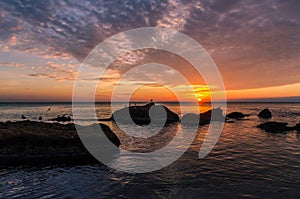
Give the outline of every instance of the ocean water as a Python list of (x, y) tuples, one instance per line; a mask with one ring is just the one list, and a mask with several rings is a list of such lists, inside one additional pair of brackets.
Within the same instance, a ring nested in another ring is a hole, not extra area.
[[(269, 120), (260, 119), (256, 116), (259, 111), (268, 107), (273, 113), (272, 121), (288, 122), (290, 126), (300, 122), (300, 103), (228, 103), (226, 112), (239, 111), (250, 115), (247, 120), (225, 123), (221, 136), (212, 151), (204, 159), (199, 159), (198, 154), (204, 137), (209, 126), (200, 127), (193, 142), (187, 151), (176, 161), (163, 169), (148, 173), (140, 174), (132, 174), (118, 171), (110, 168), (100, 163), (91, 165), (38, 165), (34, 167), (10, 167), (0, 168), (0, 198), (106, 198), (110, 197), (119, 198), (300, 198), (300, 133), (295, 131), (279, 134), (272, 134), (256, 128), (256, 125)], [(42, 116), (44, 121), (48, 121), (59, 114), (72, 114), (71, 103), (0, 103), (0, 121), (14, 121), (21, 120), (20, 117), (23, 113), (29, 120), (38, 120), (38, 116)], [(172, 138), (177, 130), (181, 128), (180, 124), (172, 124), (165, 127), (163, 137), (156, 137), (152, 139), (134, 139), (123, 136), (115, 124), (106, 122), (120, 138), (123, 148), (146, 152), (164, 146), (167, 140)], [(100, 103), (95, 106), (98, 118), (108, 118), (111, 113), (109, 103)], [(181, 111), (177, 104), (164, 104), (180, 115), (190, 112), (194, 112), (198, 108), (186, 103)], [(132, 167), (131, 159), (125, 154), (120, 154), (115, 158), (125, 166)], [(143, 131), (143, 128), (135, 129), (125, 125), (128, 131)], [(200, 107), (202, 112), (209, 109), (209, 105), (204, 105)], [(121, 108), (126, 105), (121, 103), (116, 106)], [(179, 142), (173, 151), (181, 147)]]

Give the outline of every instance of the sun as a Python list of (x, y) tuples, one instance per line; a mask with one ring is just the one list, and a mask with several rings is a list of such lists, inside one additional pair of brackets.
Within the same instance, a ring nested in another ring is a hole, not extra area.
[(200, 98), (197, 99), (199, 103), (200, 102), (203, 100)]

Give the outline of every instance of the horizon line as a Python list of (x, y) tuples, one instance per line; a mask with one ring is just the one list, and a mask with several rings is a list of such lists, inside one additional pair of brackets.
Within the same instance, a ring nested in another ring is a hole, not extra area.
[[(300, 103), (300, 96), (287, 96), (289, 97), (285, 97), (255, 98), (247, 98), (229, 99), (225, 101), (217, 101), (217, 100), (213, 103), (225, 103), (223, 102), (232, 103)], [(1, 101), (0, 99), (0, 103), (73, 103), (73, 101), (62, 101), (56, 100), (52, 101), (40, 100), (41, 101), (33, 100), (29, 100), (19, 101), (21, 100), (13, 101)], [(159, 101), (155, 101), (153, 102), (160, 103), (178, 103), (178, 101), (168, 100), (164, 101), (163, 100)], [(146, 100), (142, 101), (143, 100), (140, 100), (136, 101), (132, 101), (129, 103), (147, 103), (150, 101)], [(103, 100), (105, 101), (95, 101), (95, 103), (111, 103), (113, 102), (109, 101)], [(75, 103), (91, 103), (93, 102), (83, 101), (79, 101)], [(182, 101), (182, 103), (193, 103), (193, 101)], [(118, 101), (115, 103), (127, 103), (129, 102), (123, 101)], [(207, 101), (203, 101), (199, 103), (211, 103), (211, 101)]]

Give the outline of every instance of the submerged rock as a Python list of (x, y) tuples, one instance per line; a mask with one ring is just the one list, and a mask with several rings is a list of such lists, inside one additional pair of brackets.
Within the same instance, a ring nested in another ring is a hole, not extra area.
[(258, 115), (258, 117), (263, 118), (267, 118), (265, 119), (272, 118), (272, 114), (270, 110), (268, 109), (263, 109)]
[(213, 109), (200, 114), (200, 115), (195, 114), (191, 113), (186, 114), (182, 117), (181, 122), (183, 124), (194, 124), (198, 122), (199, 125), (204, 125), (208, 124), (212, 121), (216, 121), (223, 122), (225, 121), (225, 117), (223, 114), (223, 110), (220, 108), (215, 108), (217, 109)]
[[(165, 124), (167, 124), (180, 121), (179, 120), (179, 116), (170, 110), (166, 107), (162, 105), (154, 105), (156, 104), (152, 102), (145, 105), (139, 106), (132, 106), (121, 109), (114, 112), (111, 118), (111, 120), (115, 121), (119, 121), (123, 123), (130, 123), (132, 120), (135, 124), (142, 125), (147, 125), (151, 123), (152, 122), (160, 121), (164, 121), (165, 119)], [(152, 117), (149, 116), (151, 115)]]
[(245, 116), (243, 113), (239, 112), (233, 112), (231, 113), (226, 115), (227, 118), (237, 119), (241, 119), (246, 117)]
[[(69, 124), (49, 123), (29, 121), (22, 121), (18, 122), (0, 122), (0, 165), (29, 164), (36, 164), (45, 163), (49, 164), (72, 163), (78, 163), (83, 164), (93, 162), (97, 162), (86, 149), (79, 138), (74, 124)], [(109, 127), (103, 124), (98, 124), (101, 126), (105, 136), (118, 147), (120, 145), (120, 141), (117, 136), (113, 133)]]
[(295, 129), (292, 127), (287, 127), (288, 123), (278, 122), (265, 122), (267, 123), (263, 123), (257, 126), (259, 128), (264, 130), (268, 132), (274, 133), (278, 133), (286, 131), (289, 131)]

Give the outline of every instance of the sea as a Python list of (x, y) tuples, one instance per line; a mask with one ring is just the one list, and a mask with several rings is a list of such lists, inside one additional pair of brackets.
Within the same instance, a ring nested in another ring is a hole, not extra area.
[[(129, 173), (111, 168), (101, 163), (81, 165), (47, 165), (4, 167), (0, 167), (0, 198), (186, 198), (300, 198), (300, 132), (292, 131), (284, 133), (269, 133), (257, 128), (258, 124), (268, 121), (286, 122), (291, 126), (300, 123), (300, 103), (227, 103), (226, 113), (237, 111), (250, 115), (244, 120), (234, 120), (225, 123), (217, 143), (207, 156), (199, 159), (199, 151), (209, 126), (200, 126), (193, 141), (188, 147), (187, 151), (171, 164), (158, 170), (146, 173)], [(46, 103), (0, 103), (0, 121), (21, 121), (21, 114), (30, 120), (38, 121), (41, 115), (44, 122), (53, 122), (50, 120), (58, 115), (67, 114), (72, 115), (72, 103)], [(162, 137), (158, 136), (153, 141), (154, 145), (147, 143), (147, 139), (129, 139), (120, 134), (117, 124), (105, 122), (118, 135), (121, 141), (121, 147), (136, 151), (149, 152), (144, 147), (158, 146), (163, 147), (166, 139), (171, 139), (181, 127), (180, 123), (171, 124), (164, 127), (163, 131), (168, 132)], [(199, 108), (188, 103), (181, 104), (173, 103), (161, 103), (181, 116), (187, 113), (194, 112)], [(110, 103), (96, 103), (95, 108), (98, 118), (107, 118), (112, 114)], [(120, 161), (124, 167), (133, 167), (132, 160), (129, 154), (116, 154), (116, 159)], [(268, 108), (272, 111), (273, 119), (258, 119), (257, 114), (264, 108)], [(203, 112), (212, 108), (207, 104), (200, 104), (200, 111)], [(125, 125), (125, 130), (138, 132), (145, 128), (132, 129)], [(118, 103), (115, 108), (122, 108), (128, 104)], [(179, 147), (182, 141), (173, 146), (174, 153)], [(83, 108), (88, 105), (82, 103)]]

